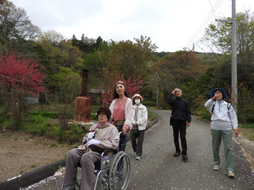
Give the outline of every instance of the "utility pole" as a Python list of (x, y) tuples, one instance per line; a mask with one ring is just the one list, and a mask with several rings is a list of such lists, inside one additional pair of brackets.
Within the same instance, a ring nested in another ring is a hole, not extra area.
[(231, 40), (232, 46), (232, 53), (231, 57), (232, 61), (231, 76), (231, 82), (232, 100), (232, 104), (237, 114), (237, 111), (237, 76), (237, 55), (236, 38), (236, 7), (235, 0), (232, 0), (232, 42)]
[(232, 25), (232, 29), (231, 44), (231, 97), (232, 101), (231, 102), (233, 107), (234, 107), (236, 114), (237, 114), (237, 76), (237, 54), (236, 37), (236, 5), (235, 0), (232, 0), (232, 19), (231, 21), (227, 20), (217, 20), (216, 18), (216, 21), (228, 22), (229, 23)]

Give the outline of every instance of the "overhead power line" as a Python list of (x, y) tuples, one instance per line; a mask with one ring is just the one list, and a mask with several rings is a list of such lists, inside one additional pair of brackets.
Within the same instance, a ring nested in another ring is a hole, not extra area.
[(191, 46), (194, 42), (196, 38), (197, 38), (200, 33), (201, 32), (202, 32), (207, 24), (213, 15), (216, 19), (215, 13), (216, 11), (220, 6), (223, 0), (217, 0), (217, 1), (213, 7), (211, 4), (211, 9), (207, 16), (206, 17), (198, 28), (194, 34), (188, 42), (185, 47), (187, 47)]

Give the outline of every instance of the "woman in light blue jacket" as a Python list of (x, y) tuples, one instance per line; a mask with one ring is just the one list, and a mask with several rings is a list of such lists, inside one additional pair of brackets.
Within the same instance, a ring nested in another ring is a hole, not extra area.
[(215, 172), (219, 170), (220, 160), (219, 151), (222, 138), (223, 140), (226, 165), (226, 169), (228, 173), (228, 177), (232, 178), (236, 177), (233, 172), (234, 170), (234, 155), (232, 141), (232, 129), (236, 138), (238, 135), (238, 123), (237, 116), (232, 106), (224, 100), (226, 94), (225, 90), (220, 88), (215, 88), (217, 89), (212, 90), (210, 94), (210, 98), (204, 105), (211, 114), (212, 114), (211, 119), (211, 126), (212, 142), (213, 152), (214, 164), (213, 168)]
[(148, 114), (146, 106), (145, 106), (141, 103), (143, 100), (142, 96), (138, 94), (135, 94), (132, 98), (133, 105), (132, 108), (132, 116), (131, 123), (132, 127), (130, 135), (131, 139), (132, 146), (133, 150), (133, 155), (136, 156), (136, 160), (140, 160), (142, 154), (142, 150), (144, 137), (146, 127), (148, 118)]

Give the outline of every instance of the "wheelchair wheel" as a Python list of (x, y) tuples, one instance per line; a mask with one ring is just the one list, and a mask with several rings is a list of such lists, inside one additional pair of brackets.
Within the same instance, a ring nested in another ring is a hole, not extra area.
[(108, 186), (110, 190), (126, 190), (128, 186), (129, 182), (130, 174), (130, 160), (128, 156), (125, 152), (121, 151), (119, 152), (118, 152), (114, 158), (114, 159), (110, 168), (109, 175), (109, 182)]

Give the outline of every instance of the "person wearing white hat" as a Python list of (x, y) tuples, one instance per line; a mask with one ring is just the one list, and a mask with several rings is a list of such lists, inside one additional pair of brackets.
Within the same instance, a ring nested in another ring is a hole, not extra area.
[(141, 102), (143, 101), (143, 97), (139, 94), (135, 94), (132, 98), (133, 105), (132, 108), (132, 117), (131, 121), (132, 127), (130, 135), (133, 151), (133, 155), (136, 156), (136, 160), (140, 160), (142, 154), (142, 150), (144, 137), (146, 127), (148, 118), (148, 114), (146, 106), (144, 106)]

